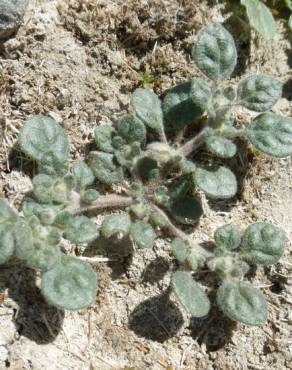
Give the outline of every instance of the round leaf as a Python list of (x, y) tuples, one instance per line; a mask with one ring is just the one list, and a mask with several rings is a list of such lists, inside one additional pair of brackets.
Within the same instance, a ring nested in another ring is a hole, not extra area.
[(155, 232), (152, 227), (152, 226), (147, 223), (143, 221), (139, 221), (132, 224), (130, 230), (130, 234), (135, 243), (137, 244), (138, 248), (150, 248), (153, 246), (156, 236)]
[(273, 113), (264, 113), (256, 118), (247, 128), (245, 131), (246, 135), (255, 147), (260, 151), (271, 156), (276, 157), (284, 157), (292, 155), (292, 119), (290, 118), (280, 116)]
[(119, 122), (117, 128), (118, 134), (122, 137), (130, 144), (134, 142), (137, 142), (142, 143), (146, 142), (146, 130), (145, 126), (141, 120), (136, 117), (132, 115), (130, 115), (123, 117)]
[(88, 159), (88, 163), (96, 178), (102, 183), (110, 185), (114, 183), (121, 182), (123, 179), (123, 173), (122, 168), (117, 168), (113, 161), (114, 157), (111, 154), (99, 152), (90, 152)]
[(93, 189), (88, 189), (83, 193), (81, 197), (81, 201), (87, 204), (92, 204), (94, 202), (99, 198), (100, 194), (97, 190)]
[(214, 238), (216, 246), (220, 248), (222, 247), (230, 250), (235, 249), (240, 246), (241, 240), (241, 236), (239, 232), (233, 225), (229, 224), (228, 224), (221, 227), (217, 228), (214, 234)]
[(193, 176), (196, 185), (202, 190), (206, 193), (206, 195), (212, 199), (227, 199), (232, 197), (236, 194), (237, 190), (237, 184), (235, 176), (228, 168), (216, 166), (212, 166), (210, 167), (197, 167), (196, 171)]
[(67, 239), (73, 242), (82, 244), (91, 242), (95, 239), (97, 238), (97, 226), (88, 218), (84, 216), (76, 216), (69, 221), (67, 225), (67, 230), (66, 228), (65, 235), (66, 239)]
[(76, 179), (78, 184), (83, 188), (87, 186), (92, 184), (94, 181), (94, 175), (92, 171), (88, 165), (85, 162), (81, 161), (77, 161), (73, 166), (73, 172), (74, 176)]
[(38, 161), (41, 161), (45, 153), (53, 152), (60, 158), (68, 159), (69, 151), (69, 142), (62, 128), (56, 121), (51, 118), (39, 115), (41, 116), (36, 116), (26, 121), (20, 131), (19, 140), (21, 150), (30, 157)]
[(185, 196), (174, 199), (170, 202), (169, 209), (172, 217), (178, 222), (182, 224), (188, 225), (192, 225), (198, 222), (199, 218), (202, 216), (203, 212), (202, 206), (198, 200), (193, 197), (189, 196)]
[(60, 262), (61, 256), (61, 252), (59, 247), (55, 245), (56, 246), (49, 245), (43, 244), (45, 243), (35, 241), (33, 245), (33, 249), (31, 254), (26, 258), (26, 262), (27, 266), (33, 269), (37, 269), (43, 271), (47, 271), (53, 268)]
[(209, 151), (213, 154), (221, 158), (229, 158), (233, 157), (236, 153), (237, 149), (236, 145), (231, 141), (223, 137), (219, 136), (209, 136), (206, 141), (206, 144)]
[(55, 152), (46, 152), (42, 157), (38, 164), (38, 169), (39, 173), (48, 174), (46, 175), (54, 176), (58, 176), (62, 177), (66, 175), (68, 173), (69, 169), (69, 163), (68, 158), (64, 158), (63, 153)]
[(238, 98), (241, 104), (245, 107), (251, 110), (258, 112), (262, 112), (268, 110), (274, 106), (281, 96), (282, 92), (282, 84), (278, 81), (269, 76), (261, 75), (253, 75), (246, 78), (239, 83), (238, 90)]
[(88, 264), (73, 257), (66, 256), (62, 256), (60, 263), (56, 265), (56, 267), (44, 273), (42, 277), (41, 291), (48, 303), (60, 309), (77, 310), (85, 308), (91, 305), (95, 300), (97, 289), (97, 278), (95, 273), (92, 268)]
[(113, 137), (115, 133), (115, 129), (112, 126), (108, 125), (104, 125), (96, 128), (94, 132), (95, 140), (98, 149), (104, 152), (111, 153), (115, 152), (114, 151), (113, 142)]
[(179, 300), (188, 312), (194, 317), (201, 317), (207, 315), (210, 309), (210, 304), (209, 300), (207, 296), (196, 281), (194, 281), (191, 274), (187, 272), (182, 271), (178, 271), (173, 274), (171, 282), (175, 293)]
[(131, 224), (131, 220), (128, 214), (111, 214), (113, 215), (106, 216), (103, 221), (100, 229), (102, 236), (108, 239), (115, 235), (122, 234), (123, 237), (127, 235), (129, 232)]
[(261, 291), (260, 291), (249, 284), (241, 282), (231, 282), (225, 281), (220, 287), (217, 293), (217, 303), (226, 316), (233, 320), (241, 322), (248, 325), (254, 325), (259, 326), (267, 319), (267, 304), (264, 296)]
[(209, 23), (204, 29), (199, 32), (197, 40), (192, 52), (193, 58), (200, 70), (208, 77), (212, 80), (217, 81), (223, 80), (230, 77), (235, 67), (237, 60), (237, 52), (233, 38), (229, 32), (224, 27), (219, 24), (213, 23)]
[(131, 99), (131, 103), (136, 114), (141, 121), (149, 127), (155, 130), (159, 131), (163, 131), (163, 115), (161, 107), (161, 102), (159, 98), (155, 93), (147, 89), (139, 88), (134, 91)]
[(243, 254), (248, 261), (254, 264), (269, 265), (276, 263), (281, 257), (283, 253), (286, 241), (285, 235), (283, 231), (277, 227), (273, 225), (266, 223), (255, 223), (255, 224), (248, 226), (243, 236), (241, 249)]

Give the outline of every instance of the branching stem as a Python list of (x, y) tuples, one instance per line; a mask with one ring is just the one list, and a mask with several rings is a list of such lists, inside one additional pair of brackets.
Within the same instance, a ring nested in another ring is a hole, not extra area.
[(200, 133), (180, 147), (180, 148), (177, 153), (183, 156), (187, 156), (192, 152), (197, 149), (203, 144), (204, 144), (206, 138), (206, 134), (209, 128), (210, 127), (205, 127)]

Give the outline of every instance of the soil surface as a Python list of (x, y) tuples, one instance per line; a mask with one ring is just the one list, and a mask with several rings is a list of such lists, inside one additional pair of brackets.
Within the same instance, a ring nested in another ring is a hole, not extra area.
[[(200, 320), (194, 320), (187, 316), (169, 290), (170, 272), (177, 267), (169, 254), (170, 248), (167, 241), (158, 240), (152, 250), (138, 251), (131, 260), (124, 258), (101, 264), (95, 267), (99, 275), (100, 292), (93, 307), (83, 312), (62, 312), (47, 305), (40, 296), (38, 275), (15, 262), (0, 268), (0, 369), (30, 369), (165, 370), (183, 369), (221, 370), (270, 369), (277, 370), (292, 369), (291, 307), (292, 301), (291, 251), (292, 229), (292, 182), (291, 159), (274, 160), (258, 154), (242, 143), (243, 150), (229, 165), (235, 169), (240, 182), (240, 192), (232, 202), (208, 202), (201, 193), (205, 214), (192, 236), (200, 243), (208, 241), (217, 227), (230, 221), (243, 230), (250, 222), (267, 221), (284, 228), (289, 244), (281, 261), (272, 267), (255, 269), (250, 275), (250, 281), (263, 290), (269, 303), (268, 321), (261, 327), (250, 327), (232, 322), (223, 316), (214, 306), (208, 316)], [(284, 83), (283, 97), (273, 109), (276, 113), (292, 116), (292, 56), (288, 33), (283, 20), (277, 20), (278, 33), (274, 40), (266, 41), (249, 29), (244, 16), (231, 14), (224, 1), (175, 0), (31, 0), (23, 25), (16, 36), (5, 43), (0, 50), (0, 193), (16, 206), (31, 188), (30, 175), (32, 169), (19, 151), (16, 143), (18, 132), (25, 119), (35, 114), (47, 114), (61, 123), (70, 138), (72, 160), (85, 155), (93, 138), (93, 128), (104, 122), (115, 122), (130, 109), (129, 102), (130, 93), (147, 80), (157, 93), (161, 93), (173, 85), (200, 74), (190, 57), (190, 51), (199, 29), (211, 20), (223, 22), (236, 39), (239, 57), (235, 79), (255, 71), (270, 74)], [(202, 273), (201, 280), (206, 282), (207, 291), (214, 302), (214, 285), (208, 285), (208, 277)], [(238, 122), (248, 122), (251, 116), (247, 111), (239, 111)], [(96, 254), (96, 246), (92, 245), (88, 253)], [(95, 221), (101, 222), (102, 214)]]

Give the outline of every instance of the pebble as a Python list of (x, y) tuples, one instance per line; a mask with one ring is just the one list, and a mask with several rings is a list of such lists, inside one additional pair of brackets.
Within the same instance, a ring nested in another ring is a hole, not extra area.
[(22, 21), (28, 4), (28, 0), (0, 0), (0, 41), (5, 41), (12, 36), (16, 32), (20, 25)]

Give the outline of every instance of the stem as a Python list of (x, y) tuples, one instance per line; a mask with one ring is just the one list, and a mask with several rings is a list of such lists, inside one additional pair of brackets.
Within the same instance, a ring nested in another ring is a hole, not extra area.
[(160, 141), (167, 144), (168, 143), (166, 135), (164, 129), (162, 128), (159, 132), (159, 137)]
[(102, 262), (110, 262), (119, 261), (119, 259), (113, 259), (105, 257), (101, 257), (97, 256), (91, 257), (79, 256), (78, 259), (89, 263), (94, 265), (98, 264)]
[(178, 151), (178, 155), (179, 154), (183, 156), (187, 156), (192, 152), (198, 148), (204, 143), (206, 138), (206, 134), (209, 128), (207, 127), (206, 127), (196, 136), (192, 139), (187, 142), (183, 145), (182, 145)]
[(151, 208), (162, 216), (166, 222), (166, 226), (173, 236), (175, 236), (187, 242), (202, 255), (207, 258), (213, 257), (213, 253), (208, 251), (204, 248), (197, 244), (195, 244), (193, 240), (186, 234), (175, 226), (168, 217), (163, 210), (162, 210), (157, 206), (153, 204), (151, 204)]

